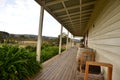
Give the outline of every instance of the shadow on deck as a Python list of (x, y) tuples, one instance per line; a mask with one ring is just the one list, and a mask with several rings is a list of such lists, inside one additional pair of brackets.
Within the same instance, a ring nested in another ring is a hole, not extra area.
[(60, 55), (58, 55), (53, 58), (42, 64), (43, 68), (41, 72), (39, 73), (38, 74), (33, 80), (78, 80), (77, 76), (79, 73), (77, 70), (76, 56), (77, 52), (77, 48), (75, 47), (71, 48), (69, 50), (65, 51)]

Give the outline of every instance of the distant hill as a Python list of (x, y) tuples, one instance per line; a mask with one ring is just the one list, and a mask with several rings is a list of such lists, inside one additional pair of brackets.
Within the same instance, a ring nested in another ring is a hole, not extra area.
[[(0, 42), (7, 38), (9, 38), (11, 40), (23, 41), (26, 40), (32, 40), (37, 41), (37, 35), (27, 34), (11, 34), (7, 32), (1, 31), (0, 32)], [(57, 45), (59, 41), (58, 42), (58, 37), (42, 36), (43, 41), (56, 42)], [(73, 41), (78, 42), (80, 41), (76, 39), (72, 39), (74, 40)]]
[[(37, 40), (38, 36), (37, 35), (27, 34), (10, 34), (10, 37), (21, 38), (20, 40), (22, 39), (25, 40), (29, 40), (27, 39), (32, 40)], [(42, 36), (43, 41), (44, 40), (53, 39), (57, 39), (57, 37), (52, 37), (46, 36)]]
[(10, 34), (10, 38), (13, 38), (19, 40), (37, 40), (37, 35), (33, 35), (29, 34), (31, 35), (27, 34)]

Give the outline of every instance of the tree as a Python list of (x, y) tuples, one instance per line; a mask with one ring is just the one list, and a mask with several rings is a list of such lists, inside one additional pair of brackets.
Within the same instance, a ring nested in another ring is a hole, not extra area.
[(7, 40), (8, 37), (9, 39), (9, 33), (1, 31), (0, 32), (0, 43), (2, 43), (6, 40)]
[[(62, 45), (65, 44), (66, 44), (67, 38), (68, 35), (64, 33), (62, 33)], [(58, 35), (58, 41), (60, 40), (60, 35)], [(68, 38), (68, 43), (70, 40), (70, 38)], [(59, 43), (60, 42), (58, 42), (58, 43)]]

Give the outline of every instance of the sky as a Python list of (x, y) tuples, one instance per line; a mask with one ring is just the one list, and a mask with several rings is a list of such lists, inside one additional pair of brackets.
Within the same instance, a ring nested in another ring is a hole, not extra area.
[[(40, 12), (40, 5), (39, 5), (33, 0), (0, 0), (0, 31), (5, 31), (9, 33), (18, 34), (33, 34), (38, 35), (39, 20)], [(50, 36), (57, 37), (60, 33), (61, 26), (60, 23), (55, 20), (50, 14), (45, 11), (44, 12), (43, 30), (42, 35), (45, 36)], [(63, 32), (67, 34), (67, 30), (64, 28), (63, 27)], [(71, 36), (70, 34), (69, 36)]]

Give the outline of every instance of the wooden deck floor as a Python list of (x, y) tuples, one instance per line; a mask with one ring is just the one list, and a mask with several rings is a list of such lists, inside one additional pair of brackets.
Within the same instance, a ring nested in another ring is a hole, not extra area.
[(33, 80), (78, 80), (77, 75), (78, 74), (77, 67), (76, 58), (77, 48), (73, 47), (75, 48), (72, 48), (64, 52), (60, 55), (58, 55), (52, 59), (48, 61), (43, 64), (43, 70), (39, 73), (38, 74)]

